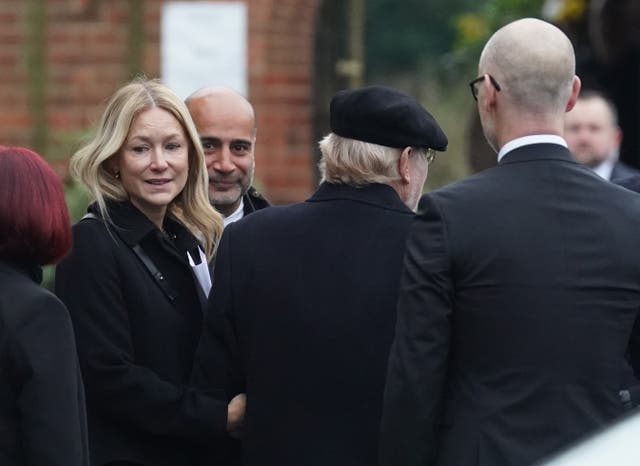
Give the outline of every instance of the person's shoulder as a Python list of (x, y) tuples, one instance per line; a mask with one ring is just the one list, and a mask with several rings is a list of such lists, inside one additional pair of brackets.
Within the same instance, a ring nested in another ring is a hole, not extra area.
[(617, 203), (620, 207), (620, 209), (631, 209), (640, 219), (640, 175), (633, 175), (635, 176), (628, 177), (619, 181), (607, 183), (609, 192), (610, 192), (607, 198), (617, 199)]
[[(21, 367), (25, 370), (37, 372), (50, 371), (52, 367), (56, 368), (62, 365), (71, 364), (76, 353), (73, 326), (70, 315), (66, 307), (59, 298), (47, 289), (32, 281), (17, 293), (12, 296), (11, 306), (2, 305), (1, 317), (11, 358), (16, 367)], [(63, 358), (50, 358), (53, 353), (65, 355)]]
[(79, 266), (83, 270), (87, 267), (91, 267), (91, 270), (109, 267), (121, 252), (126, 250), (114, 227), (108, 227), (102, 219), (98, 217), (91, 216), (85, 217), (72, 226), (73, 244), (71, 251), (56, 267), (56, 274), (61, 273), (65, 275), (67, 270), (75, 270)]
[(259, 210), (261, 210), (271, 205), (269, 201), (254, 187), (250, 186), (244, 196), (243, 203), (244, 201), (244, 209), (245, 215), (251, 214)]
[(289, 228), (293, 223), (300, 221), (300, 208), (304, 209), (303, 203), (296, 203), (287, 205), (271, 206), (254, 212), (250, 215), (246, 215), (241, 219), (226, 226), (223, 235), (228, 237), (232, 236), (237, 240), (241, 238), (245, 238), (253, 241), (257, 237), (264, 236), (270, 233), (278, 233)]
[(72, 231), (74, 239), (74, 242), (87, 238), (101, 238), (107, 231), (106, 226), (101, 218), (96, 216), (93, 214), (87, 214), (83, 217), (72, 226)]
[(614, 166), (611, 175), (611, 181), (616, 182), (620, 181), (636, 176), (640, 176), (640, 170), (625, 163), (620, 161), (617, 161)]
[(89, 247), (94, 248), (107, 247), (111, 247), (116, 243), (118, 238), (115, 226), (109, 225), (100, 217), (93, 214), (87, 214), (72, 226), (72, 230), (74, 243), (74, 247)]
[(591, 196), (596, 198), (598, 202), (592, 202), (593, 208), (601, 208), (603, 217), (609, 213), (616, 219), (623, 221), (629, 221), (637, 225), (640, 221), (640, 176), (634, 176), (617, 182), (611, 182), (601, 179), (599, 183), (592, 185)]
[(43, 288), (35, 281), (39, 272), (35, 271), (31, 272), (31, 267), (27, 265), (10, 262), (0, 261), (0, 297), (4, 297), (8, 294), (15, 293), (17, 296), (25, 290), (33, 289), (37, 290)]
[(262, 209), (242, 218), (238, 223), (259, 222), (269, 221), (272, 219), (282, 219), (295, 214), (298, 211), (305, 208), (305, 202), (297, 202), (292, 204), (280, 205), (270, 205)]
[(2, 308), (2, 313), (7, 322), (12, 322), (17, 325), (21, 322), (30, 321), (39, 317), (42, 312), (47, 313), (46, 316), (53, 320), (64, 319), (68, 319), (68, 313), (66, 308), (59, 298), (52, 292), (25, 276), (18, 274), (13, 274), (11, 280), (2, 287), (3, 303), (0, 307)]
[(38, 289), (39, 285), (30, 278), (14, 269), (3, 266), (0, 270), (0, 308), (2, 308), (4, 313), (18, 308), (23, 300), (27, 298), (31, 298), (33, 291)]
[(640, 174), (636, 174), (613, 181), (614, 184), (621, 186), (627, 189), (635, 192), (640, 194)]
[(34, 283), (31, 289), (31, 303), (36, 313), (42, 311), (47, 313), (53, 319), (61, 319), (68, 320), (68, 312), (65, 305), (63, 303), (53, 292), (44, 287)]
[(480, 189), (484, 186), (495, 187), (495, 177), (501, 175), (497, 167), (492, 167), (445, 185), (428, 193), (429, 196), (435, 199), (445, 200), (455, 198), (462, 196), (466, 198), (471, 195), (468, 192)]

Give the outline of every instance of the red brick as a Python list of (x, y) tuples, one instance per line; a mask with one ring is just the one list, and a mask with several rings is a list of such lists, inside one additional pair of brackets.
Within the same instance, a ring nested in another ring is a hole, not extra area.
[[(257, 175), (267, 196), (274, 202), (290, 202), (305, 199), (314, 187), (313, 168), (316, 143), (312, 129), (313, 107), (313, 59), (315, 19), (320, 4), (320, 0), (247, 0), (249, 37), (248, 44), (248, 61), (249, 96), (256, 108), (258, 119), (258, 162)], [(47, 117), (54, 139), (61, 133), (79, 132), (88, 128), (99, 116), (106, 100), (128, 77), (129, 70), (127, 60), (129, 8), (129, 0), (113, 0), (97, 3), (98, 9), (92, 10), (93, 0), (48, 0), (47, 5), (49, 22), (47, 30)], [(0, 92), (0, 139), (3, 143), (28, 145), (31, 135), (31, 115), (24, 109), (28, 108), (28, 84), (24, 56), (26, 2), (19, 0), (1, 0), (0, 5), (0, 72), (4, 80)], [(164, 0), (146, 0), (144, 21), (140, 25), (145, 42), (142, 48), (142, 69), (150, 77), (158, 76), (160, 67), (160, 16)], [(63, 147), (54, 141), (55, 151)]]
[(26, 113), (22, 112), (18, 112), (14, 110), (13, 112), (9, 113), (4, 112), (0, 114), (0, 125), (3, 129), (10, 128), (25, 128), (30, 126), (32, 122), (30, 115)]

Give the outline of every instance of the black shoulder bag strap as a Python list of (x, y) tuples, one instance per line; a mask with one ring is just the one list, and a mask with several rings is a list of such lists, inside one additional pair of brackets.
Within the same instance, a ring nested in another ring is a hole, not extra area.
[[(158, 269), (152, 260), (139, 244), (137, 244), (132, 247), (133, 252), (134, 252), (166, 296), (172, 304), (175, 304), (177, 294), (172, 289), (162, 273)], [(98, 221), (101, 221), (100, 217), (92, 213), (88, 213), (80, 220), (90, 219), (94, 219)]]
[(141, 246), (137, 244), (132, 248), (134, 252), (145, 266), (156, 282), (171, 302), (175, 304), (176, 297), (176, 293), (170, 288), (168, 283), (165, 279), (163, 274), (159, 271), (151, 259), (142, 248)]

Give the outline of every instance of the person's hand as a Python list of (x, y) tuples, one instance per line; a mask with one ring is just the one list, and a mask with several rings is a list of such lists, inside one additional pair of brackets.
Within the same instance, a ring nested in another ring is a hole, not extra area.
[(228, 406), (227, 427), (227, 431), (232, 437), (237, 438), (241, 437), (245, 411), (246, 407), (246, 395), (242, 393), (237, 395), (229, 402)]

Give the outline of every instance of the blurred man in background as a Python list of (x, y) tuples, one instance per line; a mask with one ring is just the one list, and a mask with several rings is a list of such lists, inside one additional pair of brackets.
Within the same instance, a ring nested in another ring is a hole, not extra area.
[(564, 135), (570, 150), (577, 161), (589, 167), (606, 180), (616, 181), (640, 173), (640, 171), (618, 160), (620, 146), (622, 139), (622, 133), (617, 120), (617, 111), (612, 101), (599, 92), (586, 90), (581, 92), (573, 109), (566, 114)]

